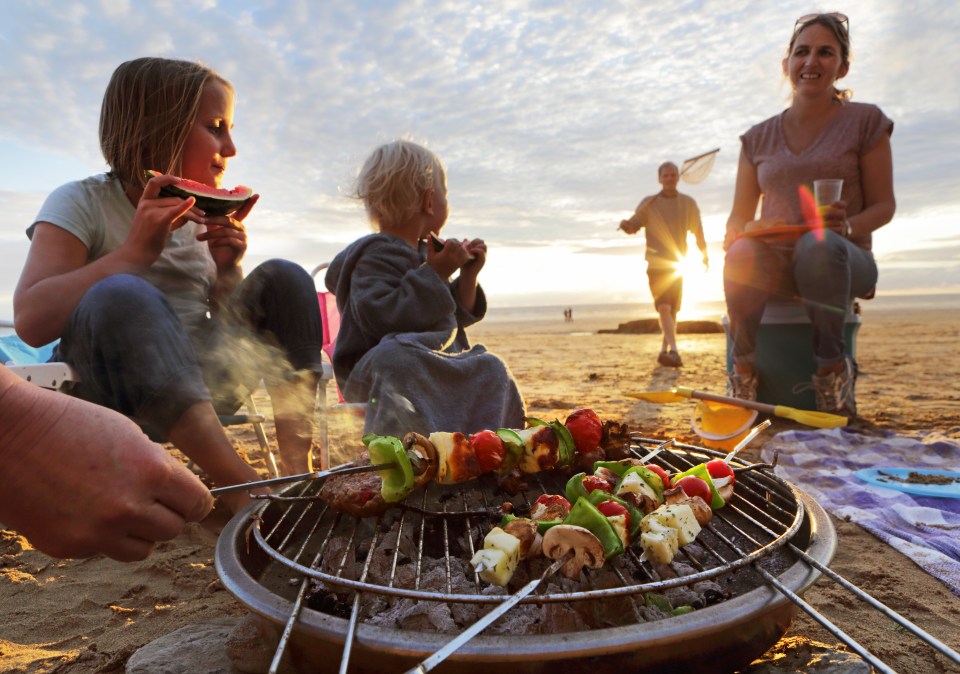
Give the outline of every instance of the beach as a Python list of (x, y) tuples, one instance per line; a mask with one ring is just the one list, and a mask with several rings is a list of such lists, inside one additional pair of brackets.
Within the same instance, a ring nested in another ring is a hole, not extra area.
[[(0, 672), (123, 672), (128, 659), (138, 648), (185, 626), (240, 619), (247, 612), (224, 588), (214, 569), (214, 544), (227, 515), (219, 508), (202, 525), (192, 525), (175, 540), (159, 545), (155, 554), (143, 562), (123, 564), (99, 557), (82, 560), (54, 560), (35, 551), (13, 531), (0, 532), (0, 604), (5, 615), (0, 630)], [(722, 394), (726, 352), (724, 334), (688, 334), (678, 337), (685, 367), (676, 369), (657, 366), (660, 335), (597, 334), (637, 317), (574, 307), (573, 321), (564, 321), (562, 306), (535, 312), (501, 311), (470, 330), (470, 337), (502, 357), (516, 376), (532, 417), (563, 419), (574, 408), (591, 407), (604, 419), (622, 421), (647, 436), (699, 443), (690, 426), (691, 403), (656, 405), (626, 396), (627, 391), (667, 390), (677, 385)], [(960, 304), (954, 299), (928, 303), (894, 299), (864, 303), (857, 347), (861, 376), (858, 385), (859, 418), (853, 428), (866, 435), (890, 432), (911, 437), (933, 433), (960, 442)], [(948, 587), (916, 566), (909, 558), (855, 524), (834, 518), (840, 543), (831, 568), (956, 650), (960, 648), (960, 600)], [(898, 672), (960, 671), (946, 659), (865, 604), (851, 598), (835, 584), (821, 579), (803, 597)], [(337, 416), (331, 423), (331, 455), (340, 461), (358, 447), (360, 431), (355, 421)], [(802, 611), (786, 635), (834, 644), (838, 641)], [(779, 419), (744, 452), (744, 458), (757, 460), (765, 443), (779, 432), (801, 428), (797, 423)], [(254, 434), (246, 429), (229, 431), (239, 448), (262, 470)], [(269, 411), (268, 399), (258, 393), (257, 401)]]

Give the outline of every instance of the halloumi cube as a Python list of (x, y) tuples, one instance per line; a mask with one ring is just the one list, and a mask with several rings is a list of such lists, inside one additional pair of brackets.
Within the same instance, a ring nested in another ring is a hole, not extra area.
[(656, 492), (637, 472), (626, 475), (618, 486), (616, 495), (621, 496), (626, 493), (636, 493), (642, 496), (647, 496), (653, 500), (655, 505), (663, 500), (658, 498)]
[(651, 515), (655, 517), (663, 524), (676, 530), (678, 535), (679, 546), (684, 546), (692, 542), (700, 532), (701, 527), (697, 521), (692, 509), (689, 505), (681, 504), (676, 504), (658, 507)]
[(494, 527), (486, 536), (484, 540), (484, 549), (477, 552), (471, 560), (471, 565), (486, 582), (506, 587), (517, 567), (520, 557), (520, 540), (499, 527)]

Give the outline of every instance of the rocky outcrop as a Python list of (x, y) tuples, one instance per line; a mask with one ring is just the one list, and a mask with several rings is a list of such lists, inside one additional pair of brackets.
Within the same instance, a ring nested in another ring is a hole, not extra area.
[[(619, 324), (618, 329), (602, 329), (597, 332), (603, 334), (659, 334), (660, 330), (658, 319), (641, 319)], [(724, 332), (722, 325), (716, 321), (695, 320), (693, 321), (682, 321), (677, 324), (677, 334), (711, 334)]]

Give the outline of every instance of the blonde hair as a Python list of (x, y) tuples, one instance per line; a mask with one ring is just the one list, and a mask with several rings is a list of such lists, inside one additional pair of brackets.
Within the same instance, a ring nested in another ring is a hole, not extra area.
[(365, 162), (357, 177), (354, 196), (363, 201), (371, 222), (381, 229), (400, 225), (416, 213), (427, 190), (439, 188), (445, 180), (444, 168), (437, 156), (423, 146), (407, 140), (397, 140), (378, 147)]
[(145, 183), (144, 171), (148, 169), (179, 175), (183, 149), (198, 112), (204, 86), (211, 80), (215, 80), (233, 92), (232, 85), (209, 68), (194, 62), (153, 57), (145, 57), (122, 63), (114, 72), (105, 92), (101, 109), (99, 128), (101, 150), (113, 176), (119, 178), (125, 185), (142, 187)]

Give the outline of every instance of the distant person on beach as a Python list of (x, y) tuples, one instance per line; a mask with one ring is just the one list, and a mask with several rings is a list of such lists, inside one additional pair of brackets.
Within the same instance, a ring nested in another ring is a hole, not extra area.
[(483, 319), (487, 309), (486, 296), (477, 281), (488, 251), (483, 239), (442, 241), (438, 236), (448, 217), (446, 177), (440, 160), (423, 146), (400, 139), (377, 148), (365, 162), (357, 179), (355, 195), (363, 201), (376, 232), (356, 241), (335, 257), (326, 274), (325, 285), (335, 296), (342, 317), (333, 362), (338, 385), (347, 401), (366, 403), (365, 432), (400, 436), (410, 431), (425, 433), (440, 431), (471, 433), (483, 429), (523, 427), (524, 405), (515, 381), (503, 361), (480, 345), (470, 346), (465, 329)]
[(32, 385), (0, 365), (0, 476), (4, 485), (0, 492), (0, 523), (21, 533), (39, 550), (54, 557), (86, 557), (100, 553), (123, 562), (146, 559), (158, 541), (170, 540), (179, 534), (186, 522), (198, 522), (210, 511), (214, 499), (200, 480), (162, 447), (150, 441), (132, 421), (112, 410)]
[(658, 169), (658, 180), (662, 188), (659, 193), (643, 198), (632, 217), (620, 222), (620, 229), (631, 235), (645, 227), (647, 272), (650, 289), (659, 318), (662, 335), (662, 346), (657, 363), (670, 367), (682, 367), (682, 360), (676, 344), (676, 316), (681, 307), (683, 278), (679, 271), (679, 263), (687, 253), (687, 234), (693, 232), (705, 269), (710, 265), (699, 210), (693, 198), (676, 190), (680, 176), (677, 166), (671, 162), (664, 162)]
[[(811, 382), (819, 411), (855, 415), (856, 364), (845, 353), (843, 334), (845, 310), (854, 297), (871, 297), (879, 275), (871, 251), (872, 233), (892, 220), (895, 209), (891, 147), (892, 121), (875, 105), (849, 102), (850, 92), (837, 90), (835, 83), (847, 74), (850, 64), (850, 43), (847, 17), (839, 13), (806, 15), (797, 20), (781, 67), (793, 86), (792, 104), (783, 112), (749, 129), (743, 137), (733, 206), (726, 229), (724, 283), (731, 332), (733, 369), (728, 381), (729, 395), (754, 401), (759, 381), (754, 362), (757, 334), (766, 303), (772, 297), (800, 297), (813, 325), (813, 349), (817, 370)], [(806, 225), (800, 194), (820, 178), (842, 178), (842, 199), (822, 209), (823, 229), (799, 229), (797, 239), (764, 239), (761, 232), (745, 238), (743, 234), (777, 225)], [(759, 220), (756, 213), (758, 202), (762, 202)]]
[[(72, 394), (134, 418), (166, 438), (199, 466), (214, 484), (224, 486), (258, 479), (258, 474), (236, 450), (216, 416), (238, 410), (245, 394), (264, 380), (274, 408), (281, 470), (291, 475), (311, 469), (313, 407), (321, 369), (321, 322), (314, 284), (306, 269), (285, 260), (268, 260), (245, 277), (241, 265), (248, 244), (244, 221), (258, 202), (256, 194), (230, 215), (205, 214), (191, 197), (161, 196), (161, 188), (187, 179), (219, 189), (229, 159), (238, 153), (232, 138), (235, 93), (232, 84), (199, 63), (158, 58), (141, 58), (121, 64), (114, 72), (104, 95), (100, 121), (100, 144), (110, 172), (61, 186), (49, 195), (27, 232), (32, 244), (14, 296), (15, 327), (22, 340), (37, 347), (60, 339), (53, 358), (69, 363), (80, 375)], [(234, 511), (250, 502), (245, 493), (223, 497)], [(150, 168), (164, 173), (153, 178), (144, 174)]]

